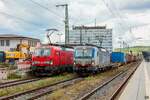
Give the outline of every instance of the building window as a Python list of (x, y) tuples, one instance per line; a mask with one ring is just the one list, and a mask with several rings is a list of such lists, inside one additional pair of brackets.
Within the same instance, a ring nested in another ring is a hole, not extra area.
[(10, 41), (8, 40), (6, 40), (6, 46), (10, 46)]
[(31, 47), (35, 47), (37, 44), (37, 42), (35, 41), (29, 40), (28, 43)]
[(4, 46), (4, 40), (0, 40), (1, 44), (0, 42), (1, 46)]
[(30, 46), (32, 46), (31, 43), (30, 39), (28, 42), (29, 47)]

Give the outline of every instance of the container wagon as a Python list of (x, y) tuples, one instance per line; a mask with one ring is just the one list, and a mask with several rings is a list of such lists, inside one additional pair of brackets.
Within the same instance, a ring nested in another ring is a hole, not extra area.
[(111, 55), (111, 62), (113, 63), (117, 63), (118, 65), (122, 65), (126, 63), (126, 54), (122, 52), (112, 52)]

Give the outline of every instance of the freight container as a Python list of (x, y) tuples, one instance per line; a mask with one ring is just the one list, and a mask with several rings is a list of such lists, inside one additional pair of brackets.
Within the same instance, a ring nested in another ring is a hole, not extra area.
[(126, 54), (126, 62), (129, 63), (133, 61), (133, 55), (131, 54)]
[(111, 62), (114, 63), (126, 63), (126, 54), (121, 52), (112, 52), (111, 55)]

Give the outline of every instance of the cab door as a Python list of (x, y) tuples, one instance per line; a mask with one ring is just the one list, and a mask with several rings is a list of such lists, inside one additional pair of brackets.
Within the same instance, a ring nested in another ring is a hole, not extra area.
[(61, 62), (60, 51), (56, 51), (55, 54), (55, 58), (56, 66), (60, 66), (61, 64)]

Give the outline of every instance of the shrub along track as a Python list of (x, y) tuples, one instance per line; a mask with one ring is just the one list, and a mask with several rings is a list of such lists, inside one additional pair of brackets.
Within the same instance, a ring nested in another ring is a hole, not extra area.
[[(98, 74), (94, 76), (90, 76), (86, 78), (82, 81), (75, 84), (71, 86), (61, 89), (58, 90), (53, 92), (53, 93), (46, 95), (38, 99), (39, 100), (76, 100), (80, 99), (84, 96), (86, 95), (84, 94), (90, 94), (88, 93), (92, 91), (92, 90), (105, 83), (111, 79), (115, 76), (118, 77), (116, 76), (122, 75), (120, 74), (125, 75), (126, 71), (130, 68), (130, 69), (134, 69), (136, 67), (131, 67), (137, 65), (137, 63), (136, 62), (132, 63), (131, 63), (120, 67), (116, 69), (114, 69)], [(96, 100), (100, 100), (102, 99), (98, 99)], [(125, 73), (123, 74), (121, 73)]]

